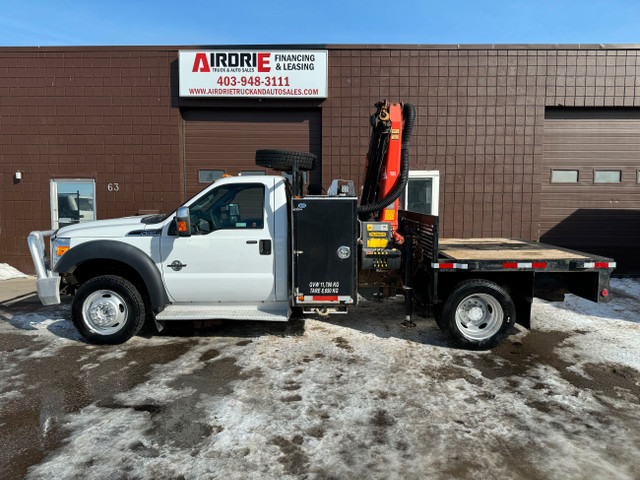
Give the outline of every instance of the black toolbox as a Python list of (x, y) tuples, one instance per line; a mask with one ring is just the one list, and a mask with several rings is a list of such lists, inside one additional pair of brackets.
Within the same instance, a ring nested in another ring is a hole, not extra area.
[(292, 247), (294, 304), (298, 306), (341, 305), (355, 305), (357, 301), (357, 238), (358, 232), (357, 197), (318, 197), (296, 198), (292, 199)]

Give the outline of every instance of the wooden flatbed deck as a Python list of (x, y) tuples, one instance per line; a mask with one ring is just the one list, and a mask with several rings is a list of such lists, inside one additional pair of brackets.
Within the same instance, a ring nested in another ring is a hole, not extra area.
[(439, 239), (439, 258), (460, 261), (480, 261), (484, 260), (513, 261), (530, 261), (534, 262), (545, 260), (585, 260), (595, 258), (579, 252), (537, 242), (505, 238), (492, 238), (460, 239)]

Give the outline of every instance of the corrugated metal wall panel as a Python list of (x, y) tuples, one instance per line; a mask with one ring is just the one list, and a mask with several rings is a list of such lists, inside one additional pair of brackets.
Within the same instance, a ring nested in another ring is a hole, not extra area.
[[(543, 166), (541, 193), (540, 237), (542, 241), (614, 257), (618, 263), (618, 273), (640, 271), (640, 185), (637, 180), (640, 167), (640, 108), (547, 108), (545, 116)], [(551, 183), (551, 171), (565, 169), (578, 170), (578, 183)], [(620, 170), (621, 183), (594, 183), (595, 170)]]
[[(223, 170), (228, 174), (236, 175), (244, 170), (264, 170), (255, 165), (255, 151), (263, 148), (311, 152), (321, 157), (321, 112), (317, 109), (282, 109), (278, 110), (264, 109), (194, 109), (183, 110), (183, 116), (185, 123), (185, 144), (187, 197), (193, 195), (207, 185), (199, 182), (199, 170)], [(310, 173), (310, 183), (319, 183), (321, 176), (320, 161), (315, 171)]]

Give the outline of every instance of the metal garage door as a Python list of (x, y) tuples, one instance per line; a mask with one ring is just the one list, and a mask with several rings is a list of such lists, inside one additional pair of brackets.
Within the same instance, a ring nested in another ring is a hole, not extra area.
[(613, 257), (618, 261), (618, 273), (640, 273), (640, 108), (574, 108), (554, 107), (547, 109), (545, 114), (540, 226), (541, 241)]
[[(189, 197), (206, 186), (209, 181), (222, 173), (236, 175), (242, 172), (252, 172), (265, 170), (255, 165), (255, 151), (259, 149), (270, 148), (312, 152), (320, 158), (321, 148), (321, 115), (319, 110), (221, 109), (194, 109), (183, 111), (184, 128), (185, 189)], [(320, 183), (321, 175), (321, 167), (319, 162), (318, 168), (310, 174), (309, 183)]]

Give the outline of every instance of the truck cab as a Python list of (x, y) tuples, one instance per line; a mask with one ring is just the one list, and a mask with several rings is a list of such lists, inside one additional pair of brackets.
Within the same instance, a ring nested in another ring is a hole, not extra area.
[[(84, 336), (97, 343), (119, 343), (137, 332), (146, 318), (155, 316), (156, 320), (224, 318), (237, 318), (287, 321), (290, 311), (290, 254), (290, 228), (288, 218), (288, 189), (286, 180), (281, 175), (221, 178), (189, 200), (177, 211), (168, 215), (156, 215), (90, 222), (61, 228), (52, 235), (49, 261), (44, 254), (44, 235), (51, 232), (33, 232), (29, 242), (38, 273), (38, 292), (44, 304), (60, 303), (60, 292), (74, 294), (73, 321)], [(175, 216), (180, 210), (188, 212), (189, 232), (179, 232)]]
[(189, 211), (191, 232), (190, 236), (179, 235), (171, 215), (158, 225), (151, 224), (158, 229), (157, 240), (151, 237), (149, 254), (160, 271), (171, 303), (241, 302), (247, 304), (288, 302), (288, 241), (287, 196), (284, 178), (276, 176), (245, 176), (220, 179), (185, 204)]

